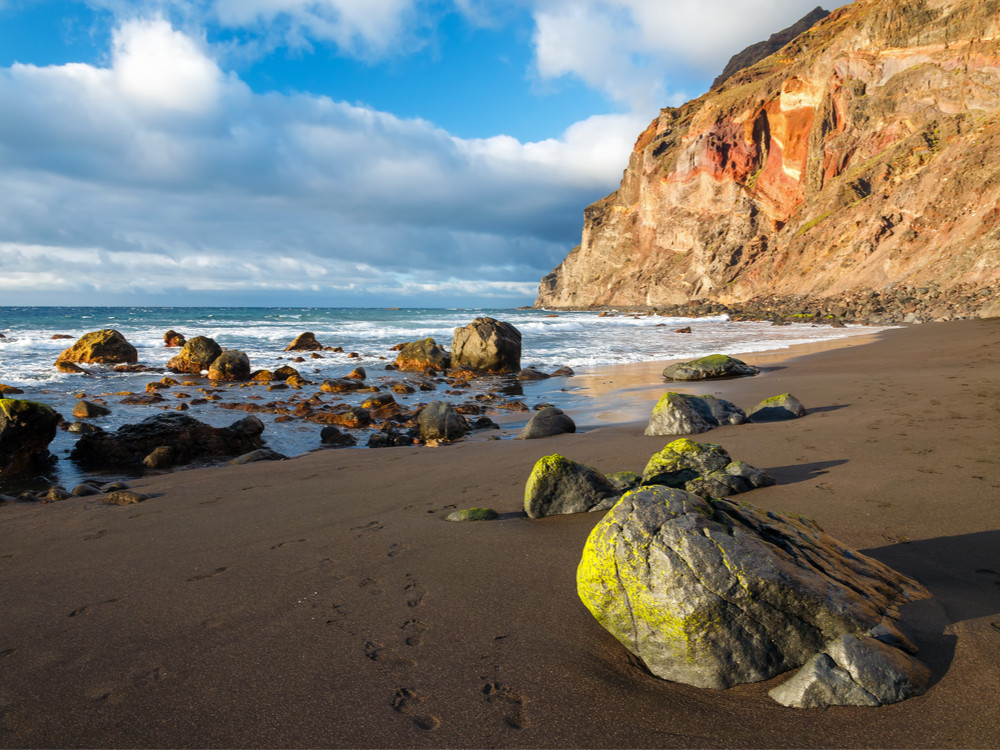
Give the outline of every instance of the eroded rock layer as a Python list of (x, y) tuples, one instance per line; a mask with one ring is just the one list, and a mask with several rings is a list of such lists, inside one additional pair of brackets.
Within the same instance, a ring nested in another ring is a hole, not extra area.
[[(536, 306), (551, 308), (610, 306), (665, 307), (699, 299), (735, 305), (764, 297), (804, 295), (829, 299), (897, 286), (928, 287), (944, 297), (952, 290), (996, 289), (1000, 283), (1000, 109), (1000, 2), (996, 0), (860, 0), (836, 11), (771, 56), (729, 78), (722, 86), (681, 107), (664, 109), (637, 141), (619, 190), (586, 208), (581, 244), (541, 283)], [(971, 294), (973, 305), (1000, 314), (994, 294)]]

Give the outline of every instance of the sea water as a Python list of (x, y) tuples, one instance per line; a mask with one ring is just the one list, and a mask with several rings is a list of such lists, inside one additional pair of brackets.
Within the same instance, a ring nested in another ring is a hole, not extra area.
[[(323, 379), (342, 377), (359, 365), (367, 370), (370, 382), (400, 375), (384, 370), (395, 357), (393, 345), (430, 337), (449, 350), (454, 329), (484, 315), (508, 322), (522, 333), (522, 366), (549, 372), (564, 366), (583, 374), (601, 366), (692, 358), (713, 353), (736, 355), (844, 337), (877, 330), (860, 326), (840, 328), (802, 324), (776, 326), (766, 322), (732, 322), (726, 316), (687, 318), (621, 314), (603, 316), (593, 312), (551, 312), (528, 309), (468, 309), (105, 307), (0, 307), (0, 383), (24, 390), (20, 398), (47, 402), (68, 419), (78, 394), (103, 398), (113, 414), (92, 421), (109, 431), (160, 412), (161, 405), (123, 406), (113, 394), (122, 391), (144, 392), (145, 384), (169, 374), (164, 366), (179, 350), (164, 346), (163, 332), (173, 329), (189, 339), (200, 335), (214, 339), (223, 349), (237, 349), (248, 354), (252, 369), (273, 369), (290, 363), (317, 386), (303, 389), (314, 393)], [(60, 353), (86, 332), (109, 328), (119, 331), (138, 350), (138, 363), (163, 372), (116, 373), (111, 367), (83, 365), (89, 375), (58, 373), (53, 364)], [(265, 423), (265, 444), (288, 456), (320, 448), (320, 425), (303, 421), (274, 422), (274, 415), (257, 414)], [(515, 386), (527, 405), (545, 399), (572, 414), (575, 401), (587, 397), (569, 378)], [(60, 459), (49, 478), (68, 485), (81, 475), (67, 458), (77, 436), (61, 430), (50, 448)], [(246, 415), (211, 402), (191, 407), (188, 414), (215, 426), (227, 425)], [(323, 350), (321, 359), (284, 350), (294, 337), (308, 330), (325, 346), (343, 348), (342, 354)], [(404, 406), (432, 400), (467, 401), (469, 394), (448, 394), (444, 385), (436, 391), (396, 397)], [(248, 397), (259, 389), (226, 389), (224, 399), (228, 404)], [(356, 432), (359, 447), (368, 443), (364, 432)], [(289, 361), (300, 354), (306, 358), (302, 363)], [(172, 375), (178, 380), (190, 380), (190, 375)], [(488, 379), (475, 387), (491, 387)], [(690, 334), (675, 333), (686, 326)]]

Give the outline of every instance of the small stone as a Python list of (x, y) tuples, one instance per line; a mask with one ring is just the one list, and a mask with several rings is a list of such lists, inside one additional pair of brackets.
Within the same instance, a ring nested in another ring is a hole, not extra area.
[(103, 503), (118, 505), (126, 505), (135, 504), (149, 499), (149, 496), (129, 489), (118, 490), (105, 495), (102, 499)]
[(480, 521), (488, 521), (498, 518), (498, 514), (493, 508), (477, 508), (479, 507), (454, 511), (444, 518), (446, 521), (457, 522)]

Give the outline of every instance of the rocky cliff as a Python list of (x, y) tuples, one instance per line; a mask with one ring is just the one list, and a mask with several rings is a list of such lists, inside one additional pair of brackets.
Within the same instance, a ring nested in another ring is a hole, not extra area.
[(996, 308), (1000, 265), (1000, 0), (860, 0), (835, 11), (771, 56), (732, 76), (717, 88), (679, 108), (664, 109), (637, 140), (619, 190), (585, 209), (582, 243), (541, 283), (536, 306), (550, 308), (612, 306), (665, 307), (702, 299), (735, 306), (765, 298), (847, 299), (867, 292), (961, 297), (969, 308)]

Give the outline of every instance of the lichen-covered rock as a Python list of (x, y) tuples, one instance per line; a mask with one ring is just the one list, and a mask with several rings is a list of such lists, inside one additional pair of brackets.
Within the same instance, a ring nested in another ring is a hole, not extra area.
[(451, 359), (454, 366), (495, 373), (508, 373), (520, 371), (521, 345), (521, 333), (513, 325), (487, 317), (478, 317), (472, 323), (454, 330)]
[(261, 447), (261, 434), (265, 427), (257, 417), (248, 416), (224, 428), (213, 427), (184, 414), (174, 413), (154, 416), (135, 424), (124, 425), (115, 432), (104, 432), (81, 436), (71, 454), (73, 460), (84, 466), (137, 466), (159, 446), (170, 446), (175, 464), (184, 464), (197, 459), (240, 455)]
[(236, 350), (228, 350), (221, 353), (210, 365), (208, 369), (208, 377), (213, 380), (226, 381), (245, 381), (250, 379), (251, 372), (249, 358), (244, 352)]
[(213, 339), (202, 336), (196, 336), (185, 343), (180, 352), (167, 363), (166, 368), (175, 372), (189, 373), (197, 375), (208, 368), (222, 353), (222, 349)]
[(59, 355), (55, 363), (129, 364), (136, 363), (138, 359), (135, 347), (130, 344), (121, 333), (112, 329), (103, 329), (98, 331), (87, 333)]
[(697, 396), (668, 391), (662, 396), (654, 407), (648, 424), (645, 430), (645, 435), (678, 435), (695, 434), (708, 431), (722, 425), (736, 425), (746, 423), (746, 416), (740, 408), (728, 401), (709, 395)]
[(841, 635), (865, 634), (903, 603), (930, 596), (917, 582), (836, 541), (811, 521), (720, 499), (709, 501), (682, 490), (653, 485), (625, 494), (596, 526), (587, 540), (577, 574), (578, 595), (597, 620), (659, 677), (696, 686), (719, 689), (746, 682), (762, 681), (801, 665)]
[(135, 504), (149, 499), (149, 496), (130, 489), (124, 489), (111, 492), (102, 497), (101, 501), (107, 504), (119, 505), (120, 506)]
[(823, 707), (832, 705), (875, 706), (895, 703), (925, 692), (930, 680), (930, 670), (919, 660), (899, 649), (868, 635), (845, 634), (827, 644), (823, 650), (812, 657), (793, 677), (769, 692), (769, 696), (782, 705), (799, 708)]
[(576, 429), (575, 422), (561, 410), (555, 407), (545, 407), (536, 412), (514, 439), (536, 439), (564, 433), (575, 433)]
[(305, 332), (300, 334), (286, 347), (284, 351), (312, 351), (321, 350), (324, 348), (322, 344), (316, 340), (314, 332)]
[(607, 479), (616, 487), (620, 495), (628, 491), (639, 487), (642, 481), (642, 477), (634, 472), (625, 470), (606, 474)]
[(454, 405), (441, 401), (433, 401), (423, 408), (418, 415), (417, 420), (421, 441), (440, 440), (449, 441), (457, 439), (465, 435), (469, 429), (467, 419), (455, 409)]
[(599, 471), (556, 454), (540, 458), (535, 464), (526, 484), (524, 498), (524, 512), (530, 519), (554, 515), (577, 513), (608, 509), (621, 495), (616, 486)]
[(445, 521), (456, 522), (488, 521), (498, 519), (498, 514), (493, 508), (477, 508), (479, 507), (454, 511), (445, 517)]
[(749, 420), (754, 422), (779, 421), (795, 419), (806, 415), (806, 409), (798, 399), (788, 393), (767, 398), (747, 411), (746, 415)]
[(430, 368), (443, 371), (448, 369), (451, 364), (451, 358), (447, 351), (437, 345), (433, 338), (426, 338), (418, 341), (406, 343), (400, 350), (393, 365), (399, 370), (408, 371), (424, 371)]
[(758, 374), (759, 369), (727, 355), (713, 354), (687, 362), (674, 364), (664, 368), (662, 375), (666, 381), (691, 381), (708, 379), (727, 378)]
[(681, 438), (670, 443), (651, 457), (644, 470), (642, 478), (642, 485), (659, 485), (686, 490), (704, 497), (723, 497), (774, 484), (775, 480), (767, 473), (742, 461), (732, 461), (727, 451), (717, 444), (709, 443), (699, 443), (688, 438)]
[(43, 469), (55, 460), (47, 449), (55, 435), (62, 416), (46, 404), (25, 400), (0, 398), (0, 475), (5, 475), (34, 472)]

